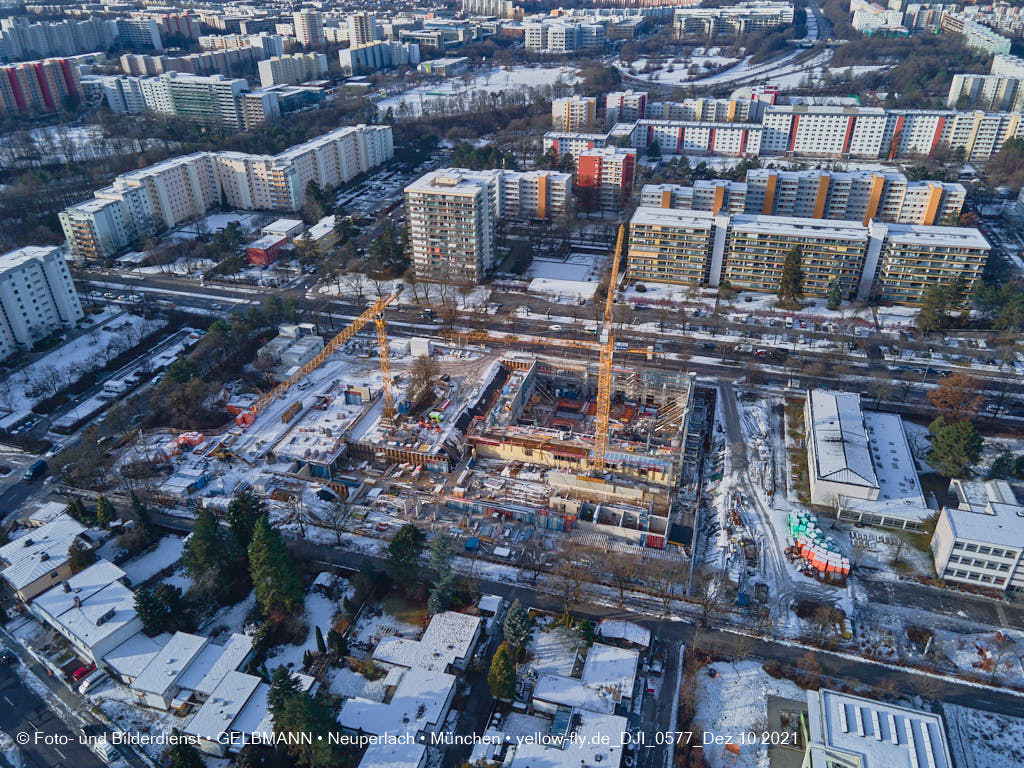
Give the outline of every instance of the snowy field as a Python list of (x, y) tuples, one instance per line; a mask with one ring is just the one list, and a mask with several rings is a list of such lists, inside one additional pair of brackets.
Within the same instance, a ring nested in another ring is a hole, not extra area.
[[(694, 48), (690, 55), (653, 59), (641, 58), (628, 62), (617, 60), (615, 66), (630, 76), (654, 83), (669, 85), (677, 85), (699, 79), (710, 70), (723, 66), (737, 63), (739, 59), (721, 55), (721, 49), (716, 47), (702, 48)], [(691, 72), (693, 66), (697, 69)]]
[(534, 259), (526, 274), (528, 278), (547, 278), (556, 280), (579, 281), (586, 281), (595, 279), (595, 258), (591, 255), (586, 254), (572, 253), (564, 260)]
[(139, 585), (175, 563), (181, 558), (184, 545), (184, 538), (170, 535), (160, 540), (156, 548), (121, 566), (125, 572), (132, 585)]
[[(734, 664), (721, 662), (706, 667), (697, 674), (697, 705), (693, 725), (695, 732), (702, 730), (721, 737), (731, 737), (735, 743), (739, 734), (750, 731), (761, 732), (767, 728), (767, 700), (770, 695), (798, 701), (806, 701), (805, 693), (794, 683), (786, 679), (774, 679), (763, 670), (760, 663), (753, 661), (742, 661)], [(763, 745), (743, 745), (739, 759), (741, 765), (768, 768), (769, 763), (767, 747)], [(709, 768), (722, 768), (735, 765), (734, 756), (726, 754), (719, 748), (706, 748), (703, 753)]]
[(381, 100), (375, 104), (382, 114), (390, 108), (396, 114), (408, 112), (409, 116), (418, 116), (426, 109), (433, 109), (439, 106), (453, 107), (458, 106), (459, 99), (509, 90), (524, 90), (558, 84), (573, 85), (578, 79), (575, 67), (518, 67), (498, 67), (468, 78), (448, 78), (442, 83), (430, 83)]
[(84, 322), (90, 324), (91, 330), (67, 342), (25, 368), (5, 378), (0, 384), (0, 411), (10, 412), (31, 408), (41, 400), (71, 384), (87, 372), (103, 366), (116, 355), (136, 344), (144, 337), (165, 324), (165, 320), (149, 319), (129, 314), (122, 314), (116, 309), (108, 309), (99, 315), (87, 316)]
[(551, 623), (551, 619), (542, 619), (537, 622), (539, 626), (532, 639), (528, 649), (530, 664), (539, 675), (551, 674), (556, 675), (571, 676), (578, 648), (582, 645), (582, 638), (576, 630)]
[(1024, 765), (1024, 718), (996, 714), (951, 704), (944, 704), (943, 709), (953, 762), (959, 768), (1005, 768)]
[(141, 140), (125, 138), (106, 138), (99, 126), (50, 126), (6, 134), (0, 148), (0, 166), (5, 168), (96, 160), (117, 155), (137, 154), (150, 147), (159, 146), (173, 148), (177, 144), (156, 139)]

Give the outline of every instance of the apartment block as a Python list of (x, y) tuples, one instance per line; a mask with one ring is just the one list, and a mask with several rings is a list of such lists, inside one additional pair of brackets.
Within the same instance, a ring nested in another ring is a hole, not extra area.
[(653, 102), (647, 105), (646, 117), (653, 120), (729, 123), (735, 122), (746, 123), (756, 123), (760, 121), (769, 102), (758, 99), (734, 99), (694, 98), (678, 102)]
[(527, 23), (524, 28), (525, 46), (527, 50), (552, 53), (564, 53), (598, 49), (603, 48), (607, 41), (607, 30), (606, 23), (602, 21), (588, 22), (575, 22), (559, 20)]
[(895, 171), (838, 172), (813, 170), (803, 171), (783, 171), (772, 169), (753, 169), (748, 171), (744, 183), (725, 180), (700, 180), (691, 187), (675, 185), (645, 185), (641, 193), (641, 205), (692, 210), (705, 210), (809, 218), (859, 221), (865, 224), (876, 218), (888, 222), (931, 225), (956, 222), (965, 203), (966, 191), (961, 184), (936, 181), (908, 182), (904, 175)]
[(582, 206), (588, 210), (604, 210), (621, 211), (632, 195), (635, 174), (636, 150), (617, 147), (605, 147), (598, 149), (591, 149), (576, 155), (576, 185), (580, 194)]
[(319, 48), (324, 46), (326, 42), (324, 32), (322, 15), (319, 11), (307, 10), (302, 10), (292, 13), (294, 35), (302, 45), (312, 48)]
[(859, 224), (844, 222), (824, 222), (814, 219), (744, 214), (731, 219), (722, 277), (735, 289), (774, 292), (778, 289), (786, 256), (795, 248), (800, 249), (805, 296), (827, 296), (834, 282), (838, 282), (845, 297), (856, 295), (863, 272), (869, 237), (867, 229)]
[(554, 130), (568, 132), (593, 132), (596, 122), (596, 98), (575, 95), (570, 97), (554, 99), (552, 105), (552, 126)]
[(932, 227), (902, 224), (878, 225), (881, 248), (877, 269), (874, 274), (875, 289), (883, 301), (901, 304), (921, 304), (929, 289), (938, 284), (950, 285), (960, 278), (966, 295), (970, 294), (975, 282), (981, 278), (990, 250), (990, 245), (977, 229), (938, 226)]
[(77, 67), (69, 59), (47, 59), (0, 66), (0, 118), (19, 117), (55, 112), (63, 108), (68, 101), (76, 103), (81, 99), (82, 89)]
[(0, 29), (0, 60), (13, 61), (51, 57), (61, 57), (107, 50), (118, 41), (119, 33), (115, 20), (88, 19), (84, 20), (67, 20), (30, 24), (9, 24)]
[(111, 186), (97, 191), (94, 198), (61, 211), (60, 221), (73, 253), (90, 258), (106, 258), (129, 246), (138, 237), (167, 229), (198, 217), (223, 204), (237, 209), (291, 211), (301, 209), (310, 180), (327, 189), (340, 185), (392, 158), (394, 151), (391, 127), (360, 125), (340, 128), (275, 155), (254, 155), (237, 152), (202, 152), (175, 158), (118, 176)]
[(750, 31), (770, 29), (793, 23), (793, 5), (783, 2), (762, 2), (758, 3), (745, 3), (719, 8), (706, 8), (694, 7), (676, 8), (673, 19), (673, 25), (676, 36), (682, 38), (707, 38), (722, 35), (734, 36)]
[(955, 74), (952, 80), (946, 103), (950, 108), (977, 109), (988, 111), (1020, 111), (1024, 109), (1024, 79), (990, 74)]
[(497, 222), (503, 218), (523, 220), (557, 220), (566, 214), (572, 183), (570, 174), (545, 171), (522, 172), (498, 170), (476, 171), (448, 168), (429, 173), (405, 188), (406, 209), (414, 266), (419, 279), (477, 284), (495, 265), (496, 253), (495, 238)]
[(629, 90), (625, 91), (608, 93), (605, 98), (606, 110), (606, 121), (609, 126), (619, 122), (629, 122), (644, 119), (648, 96), (647, 92), (636, 92)]
[(993, 59), (990, 69), (990, 74), (995, 75), (1020, 79), (1024, 79), (1024, 58), (1008, 54), (996, 54)]
[(1011, 46), (1011, 39), (1001, 35), (985, 25), (951, 12), (943, 12), (940, 22), (941, 31), (953, 34), (960, 34), (966, 47), (983, 53), (994, 54), (1009, 54)]
[(375, 18), (371, 14), (363, 13), (356, 13), (348, 16), (346, 20), (346, 24), (348, 31), (348, 39), (351, 47), (366, 45), (377, 39)]
[(84, 317), (76, 289), (60, 248), (31, 246), (21, 248), (0, 256), (0, 360), (6, 359), (20, 349), (32, 349), (36, 343), (60, 328), (73, 325)]
[(560, 131), (551, 131), (544, 134), (543, 149), (545, 153), (550, 152), (557, 160), (563, 153), (568, 153), (574, 158), (585, 151), (605, 146), (607, 135), (598, 133), (584, 133)]
[(417, 66), (420, 62), (420, 52), (419, 45), (415, 43), (404, 43), (396, 41), (377, 41), (355, 46), (339, 51), (339, 60), (342, 73), (348, 75), (361, 75), (402, 66)]
[[(876, 293), (882, 300), (899, 304), (920, 304), (928, 287), (937, 283), (952, 283), (959, 275), (968, 293), (983, 270), (990, 246), (976, 229), (954, 227), (827, 220), (811, 218), (727, 213), (639, 206), (631, 222), (629, 273), (631, 278), (716, 286), (726, 281), (739, 290), (777, 291), (785, 256), (794, 248), (800, 248), (806, 295), (825, 296), (837, 280), (845, 296), (863, 300)], [(651, 234), (664, 232), (673, 233), (676, 226), (689, 235), (695, 221), (711, 223), (705, 233), (702, 262), (694, 250), (679, 249), (675, 235)], [(638, 237), (637, 257), (634, 261), (632, 230), (634, 223), (643, 237)], [(668, 199), (673, 193), (672, 189), (661, 191)]]
[(680, 154), (739, 157), (760, 155), (762, 141), (762, 125), (757, 123), (727, 122), (723, 123), (644, 119), (633, 124), (621, 123), (610, 132), (609, 136), (621, 140), (641, 152), (656, 142), (662, 154)]
[(955, 507), (944, 507), (939, 516), (931, 542), (935, 568), (939, 578), (955, 583), (985, 587), (1009, 593), (1024, 593), (1024, 509), (1013, 487), (1007, 481), (993, 480), (985, 482), (953, 479), (948, 490), (958, 501)]
[(327, 75), (328, 68), (326, 55), (321, 53), (297, 53), (284, 56), (270, 58), (259, 62), (258, 69), (261, 86), (265, 88), (278, 84), (289, 84), (305, 82), (309, 80), (319, 79)]
[(762, 122), (761, 154), (801, 157), (846, 157), (892, 160), (899, 157), (932, 156), (940, 147), (950, 151), (961, 151), (970, 162), (984, 162), (1009, 139), (1024, 137), (1024, 125), (1021, 112), (996, 112), (941, 110), (890, 110), (872, 107), (787, 106), (774, 105), (766, 109)]
[(151, 18), (118, 18), (116, 22), (116, 27), (121, 43), (125, 46), (137, 50), (164, 50), (157, 21)]
[(630, 221), (628, 247), (628, 272), (630, 280), (641, 280), (698, 285), (707, 283), (715, 249), (716, 231), (724, 232), (724, 227), (716, 228), (715, 215), (707, 211), (671, 211), (661, 208), (639, 207)]

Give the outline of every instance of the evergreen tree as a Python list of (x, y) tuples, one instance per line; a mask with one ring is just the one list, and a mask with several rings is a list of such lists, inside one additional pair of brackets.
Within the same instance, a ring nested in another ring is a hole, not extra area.
[(330, 651), (339, 658), (348, 655), (348, 642), (346, 637), (331, 627), (327, 635), (327, 643)]
[(96, 524), (102, 528), (106, 528), (113, 522), (115, 515), (113, 508), (109, 501), (102, 493), (97, 500), (95, 519)]
[(135, 593), (134, 600), (136, 613), (142, 624), (142, 630), (148, 637), (153, 637), (166, 631), (169, 616), (166, 606), (158, 600), (153, 590), (146, 588), (140, 588)]
[(225, 518), (229, 528), (239, 548), (244, 551), (248, 549), (256, 523), (259, 519), (267, 514), (266, 504), (263, 500), (255, 496), (248, 490), (243, 490), (235, 494), (228, 506)]
[(311, 666), (313, 662), (313, 656), (311, 650), (307, 648), (304, 652), (302, 662), (303, 668), (308, 670)]
[(200, 753), (197, 748), (186, 740), (178, 729), (173, 729), (172, 733), (175, 737), (170, 745), (164, 753), (162, 764), (168, 768), (204, 768), (205, 764)]
[(519, 658), (531, 639), (533, 632), (533, 625), (529, 614), (517, 598), (510, 607), (505, 617), (503, 628), (503, 637), (513, 652), (515, 658)]
[(69, 566), (72, 574), (76, 574), (84, 570), (96, 562), (97, 557), (94, 551), (80, 541), (76, 540), (68, 548)]
[(67, 512), (72, 518), (84, 525), (88, 525), (92, 522), (92, 518), (81, 499), (77, 497), (70, 502)]
[(842, 304), (843, 298), (841, 287), (838, 281), (833, 281), (830, 286), (826, 305), (829, 310), (834, 311), (838, 310)]
[(152, 521), (148, 507), (133, 492), (131, 495), (131, 508), (132, 514), (139, 526), (145, 533), (148, 540), (153, 541), (157, 538), (155, 526)]
[(388, 566), (392, 576), (397, 584), (408, 590), (416, 586), (418, 580), (419, 570), (418, 559), (423, 550), (425, 536), (415, 525), (408, 523), (400, 528), (390, 543), (388, 549)]
[(947, 422), (941, 415), (930, 424), (931, 442), (929, 461), (944, 476), (949, 478), (969, 476), (981, 457), (983, 440), (971, 422), (966, 420), (955, 422)]
[(456, 584), (456, 579), (452, 569), (452, 564), (454, 553), (452, 538), (447, 532), (440, 532), (431, 540), (429, 558), (430, 565), (436, 574), (436, 579), (428, 601), (428, 610), (431, 615), (442, 612), (449, 607)]
[(320, 626), (318, 625), (315, 629), (315, 635), (318, 654), (322, 656), (326, 654), (327, 648)]
[(302, 585), (292, 560), (278, 531), (271, 527), (265, 516), (260, 518), (255, 527), (248, 551), (250, 573), (256, 598), (265, 616), (269, 616), (274, 609), (282, 609), (289, 613), (294, 613), (302, 608), (303, 600)]
[[(300, 691), (285, 668), (280, 666), (274, 673), (268, 696), (268, 703), (276, 734), (311, 734), (311, 743), (289, 744), (288, 751), (298, 764), (307, 768), (333, 768), (344, 763), (343, 757), (333, 743), (329, 735), (337, 730), (336, 714), (332, 707), (322, 698)], [(254, 542), (260, 537), (261, 526), (258, 524), (254, 537)]]
[(802, 248), (796, 245), (790, 249), (784, 260), (777, 294), (782, 303), (793, 304), (798, 303), (803, 297), (803, 282), (804, 276), (802, 266)]
[(515, 694), (515, 685), (516, 681), (515, 668), (511, 652), (507, 644), (501, 643), (493, 656), (487, 679), (491, 694), (494, 698), (508, 700), (514, 699)]
[(205, 576), (212, 570), (219, 571), (223, 556), (222, 545), (223, 537), (220, 531), (219, 525), (211, 509), (203, 507), (199, 513), (192, 533), (184, 548), (182, 561), (194, 583)]
[(948, 321), (947, 311), (949, 304), (949, 288), (944, 284), (938, 283), (928, 288), (923, 297), (921, 306), (916, 319), (916, 324), (919, 330), (924, 333), (930, 333), (942, 329)]

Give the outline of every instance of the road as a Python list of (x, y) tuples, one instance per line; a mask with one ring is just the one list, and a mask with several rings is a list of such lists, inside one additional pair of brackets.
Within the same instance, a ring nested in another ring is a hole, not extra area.
[[(680, 616), (669, 618), (639, 610), (635, 606), (625, 610), (591, 604), (581, 604), (574, 613), (598, 622), (601, 618), (622, 618), (637, 622), (651, 629), (653, 635), (665, 643), (666, 660), (684, 643), (691, 643), (697, 634), (701, 645), (725, 656), (755, 657), (776, 660), (784, 665), (794, 667), (808, 654), (816, 660), (828, 677), (837, 683), (843, 679), (874, 688), (891, 688), (906, 692), (918, 692), (927, 684), (928, 695), (938, 700), (1002, 714), (1019, 716), (1024, 706), (1024, 695), (920, 674), (897, 667), (768, 638), (756, 638), (720, 627), (700, 627)], [(525, 605), (557, 613), (562, 610), (557, 598), (523, 585), (477, 579), (481, 592), (497, 594), (509, 601), (518, 599)], [(328, 545), (295, 540), (291, 545), (293, 552), (302, 559), (355, 569), (368, 557)], [(659, 699), (659, 727), (668, 728), (672, 708), (670, 701)], [(379, 568), (384, 566), (383, 559), (371, 557)], [(663, 678), (669, 681), (672, 673), (667, 667)]]
[[(12, 666), (0, 667), (0, 730), (14, 738), (20, 733), (29, 733), (33, 740), (20, 750), (26, 768), (102, 768), (105, 764), (89, 749), (80, 743), (78, 734), (72, 732), (38, 695), (19, 678)], [(58, 743), (36, 742), (36, 732), (41, 736), (50, 737)]]

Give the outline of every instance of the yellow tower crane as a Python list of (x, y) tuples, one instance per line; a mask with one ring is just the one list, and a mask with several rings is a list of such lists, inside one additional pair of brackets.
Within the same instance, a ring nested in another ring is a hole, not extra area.
[(612, 381), (612, 367), (614, 347), (613, 322), (613, 310), (624, 238), (625, 228), (624, 224), (619, 227), (607, 293), (603, 325), (600, 338), (601, 346), (598, 379), (598, 389), (596, 414), (593, 471), (599, 473), (604, 471), (610, 419)]
[(398, 298), (404, 286), (399, 286), (393, 293), (378, 300), (330, 340), (320, 352), (286, 380), (258, 398), (251, 408), (239, 414), (236, 418), (237, 424), (244, 429), (253, 423), (256, 417), (279, 397), (317, 368), (332, 354), (347, 342), (371, 321), (376, 323), (380, 361), (383, 378), (383, 393), (385, 405), (385, 415), (388, 420), (394, 417), (394, 403), (385, 322), (383, 316), (384, 309)]
[[(615, 341), (612, 333), (614, 301), (625, 233), (625, 225), (620, 225), (617, 237), (599, 341), (549, 338), (532, 336), (492, 334), (486, 331), (445, 331), (442, 335), (450, 340), (459, 339), (471, 342), (530, 344), (555, 348), (578, 349), (599, 352), (599, 366), (593, 472), (604, 471), (610, 420), (611, 391), (612, 387), (612, 364)], [(650, 349), (631, 348), (623, 351), (635, 354), (652, 354)]]

